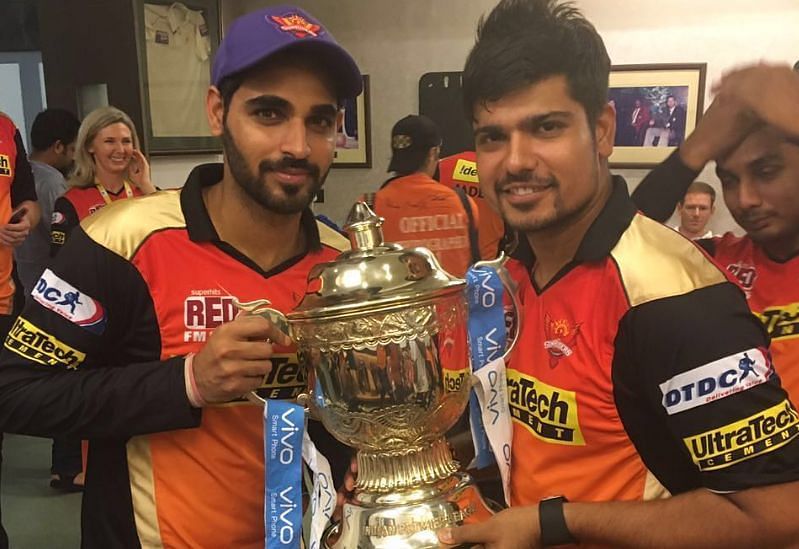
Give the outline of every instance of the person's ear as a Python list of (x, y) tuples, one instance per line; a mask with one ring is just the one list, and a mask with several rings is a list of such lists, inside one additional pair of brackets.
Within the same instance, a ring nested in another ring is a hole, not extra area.
[(595, 141), (599, 155), (603, 158), (607, 158), (611, 156), (615, 139), (616, 127), (616, 112), (614, 107), (607, 103), (602, 109), (596, 121), (595, 128)]
[(56, 140), (53, 144), (53, 151), (58, 155), (62, 155), (66, 152), (66, 147), (61, 140)]
[(224, 128), (224, 119), (225, 105), (221, 93), (215, 86), (211, 86), (208, 90), (206, 98), (206, 112), (210, 130), (212, 135), (217, 136), (222, 135)]

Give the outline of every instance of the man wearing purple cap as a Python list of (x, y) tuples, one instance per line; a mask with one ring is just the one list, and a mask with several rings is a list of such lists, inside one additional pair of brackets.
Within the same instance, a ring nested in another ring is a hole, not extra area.
[[(183, 189), (110, 205), (81, 226), (67, 244), (69, 248), (41, 275), (28, 305), (6, 339), (0, 363), (0, 430), (44, 436), (67, 435), (91, 440), (83, 514), (83, 547), (264, 547), (264, 481), (262, 408), (241, 397), (254, 389), (272, 399), (294, 398), (306, 383), (290, 339), (275, 325), (258, 315), (237, 315), (236, 303), (267, 299), (271, 308), (286, 313), (297, 305), (304, 293), (307, 274), (313, 265), (335, 258), (348, 244), (338, 233), (316, 222), (308, 206), (331, 168), (341, 101), (361, 93), (362, 79), (356, 64), (315, 18), (292, 6), (277, 6), (250, 13), (232, 23), (214, 61), (206, 112), (212, 132), (223, 139), (224, 163), (200, 165), (192, 171)], [(349, 457), (322, 431), (310, 431), (327, 456), (348, 463)]]

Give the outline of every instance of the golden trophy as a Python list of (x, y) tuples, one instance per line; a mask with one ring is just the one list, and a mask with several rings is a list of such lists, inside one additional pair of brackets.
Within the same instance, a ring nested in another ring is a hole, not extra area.
[[(298, 308), (288, 315), (289, 332), (298, 345), (298, 357), (309, 373), (309, 409), (339, 441), (357, 449), (358, 474), (354, 498), (344, 506), (342, 521), (327, 528), (322, 540), (323, 547), (339, 549), (415, 549), (440, 547), (435, 531), (444, 527), (485, 520), (492, 514), (469, 475), (461, 471), (444, 436), (466, 409), (472, 382), (468, 348), (466, 282), (443, 271), (433, 254), (424, 248), (404, 249), (398, 245), (382, 242), (381, 220), (363, 203), (354, 205), (346, 227), (353, 248), (332, 262), (318, 265), (309, 273), (307, 293)], [(503, 256), (496, 261), (482, 263), (502, 270)]]

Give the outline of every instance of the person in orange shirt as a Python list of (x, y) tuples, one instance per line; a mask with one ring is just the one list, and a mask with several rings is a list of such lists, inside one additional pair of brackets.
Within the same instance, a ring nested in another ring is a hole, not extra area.
[(366, 197), (367, 203), (371, 205), (377, 214), (385, 219), (383, 230), (385, 241), (397, 243), (405, 247), (425, 247), (433, 252), (444, 269), (455, 276), (462, 277), (470, 265), (479, 259), (477, 228), (479, 224), (479, 214), (475, 202), (465, 195), (438, 183), (433, 178), (439, 159), (441, 136), (434, 122), (425, 116), (410, 115), (397, 122), (392, 130), (392, 157), (388, 170), (396, 175), (383, 184), (380, 190)]
[(476, 153), (472, 151), (465, 151), (440, 159), (439, 164), (439, 182), (455, 190), (460, 190), (473, 199), (477, 206), (479, 215), (478, 235), (480, 255), (482, 259), (487, 260), (494, 259), (498, 255), (500, 244), (505, 232), (504, 224), (501, 218), (485, 199), (483, 193), (480, 189), (476, 161)]

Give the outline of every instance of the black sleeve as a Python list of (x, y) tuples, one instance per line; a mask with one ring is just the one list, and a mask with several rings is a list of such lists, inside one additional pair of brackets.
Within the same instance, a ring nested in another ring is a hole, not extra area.
[(632, 199), (639, 210), (649, 217), (660, 222), (665, 222), (673, 213), (678, 203), (684, 196), (687, 189), (696, 178), (698, 173), (684, 165), (677, 149), (667, 159), (650, 171), (633, 192)]
[(74, 228), (79, 226), (79, 219), (76, 211), (72, 203), (66, 197), (62, 196), (56, 200), (50, 222), (51, 224), (51, 236), (50, 257), (54, 258), (64, 246), (69, 235)]
[(91, 240), (82, 229), (77, 228), (63, 251), (42, 275), (27, 304), (6, 338), (0, 357), (0, 430), (40, 436), (70, 436), (84, 438), (125, 438), (136, 435), (198, 426), (202, 412), (191, 407), (186, 396), (182, 357), (160, 360), (161, 342), (153, 302), (144, 280), (132, 264)]
[(761, 322), (750, 312), (743, 294), (733, 283), (722, 283), (678, 296), (657, 300), (631, 308), (622, 320), (615, 344), (613, 367), (614, 397), (625, 428), (649, 470), (674, 494), (702, 487), (721, 492), (736, 491), (759, 486), (799, 480), (799, 416), (782, 387), (770, 359), (767, 336)]
[(17, 152), (15, 164), (15, 174), (11, 189), (11, 200), (12, 208), (16, 208), (20, 204), (25, 201), (37, 201), (34, 179), (30, 163), (29, 163), (21, 136), (17, 129), (14, 136)]

